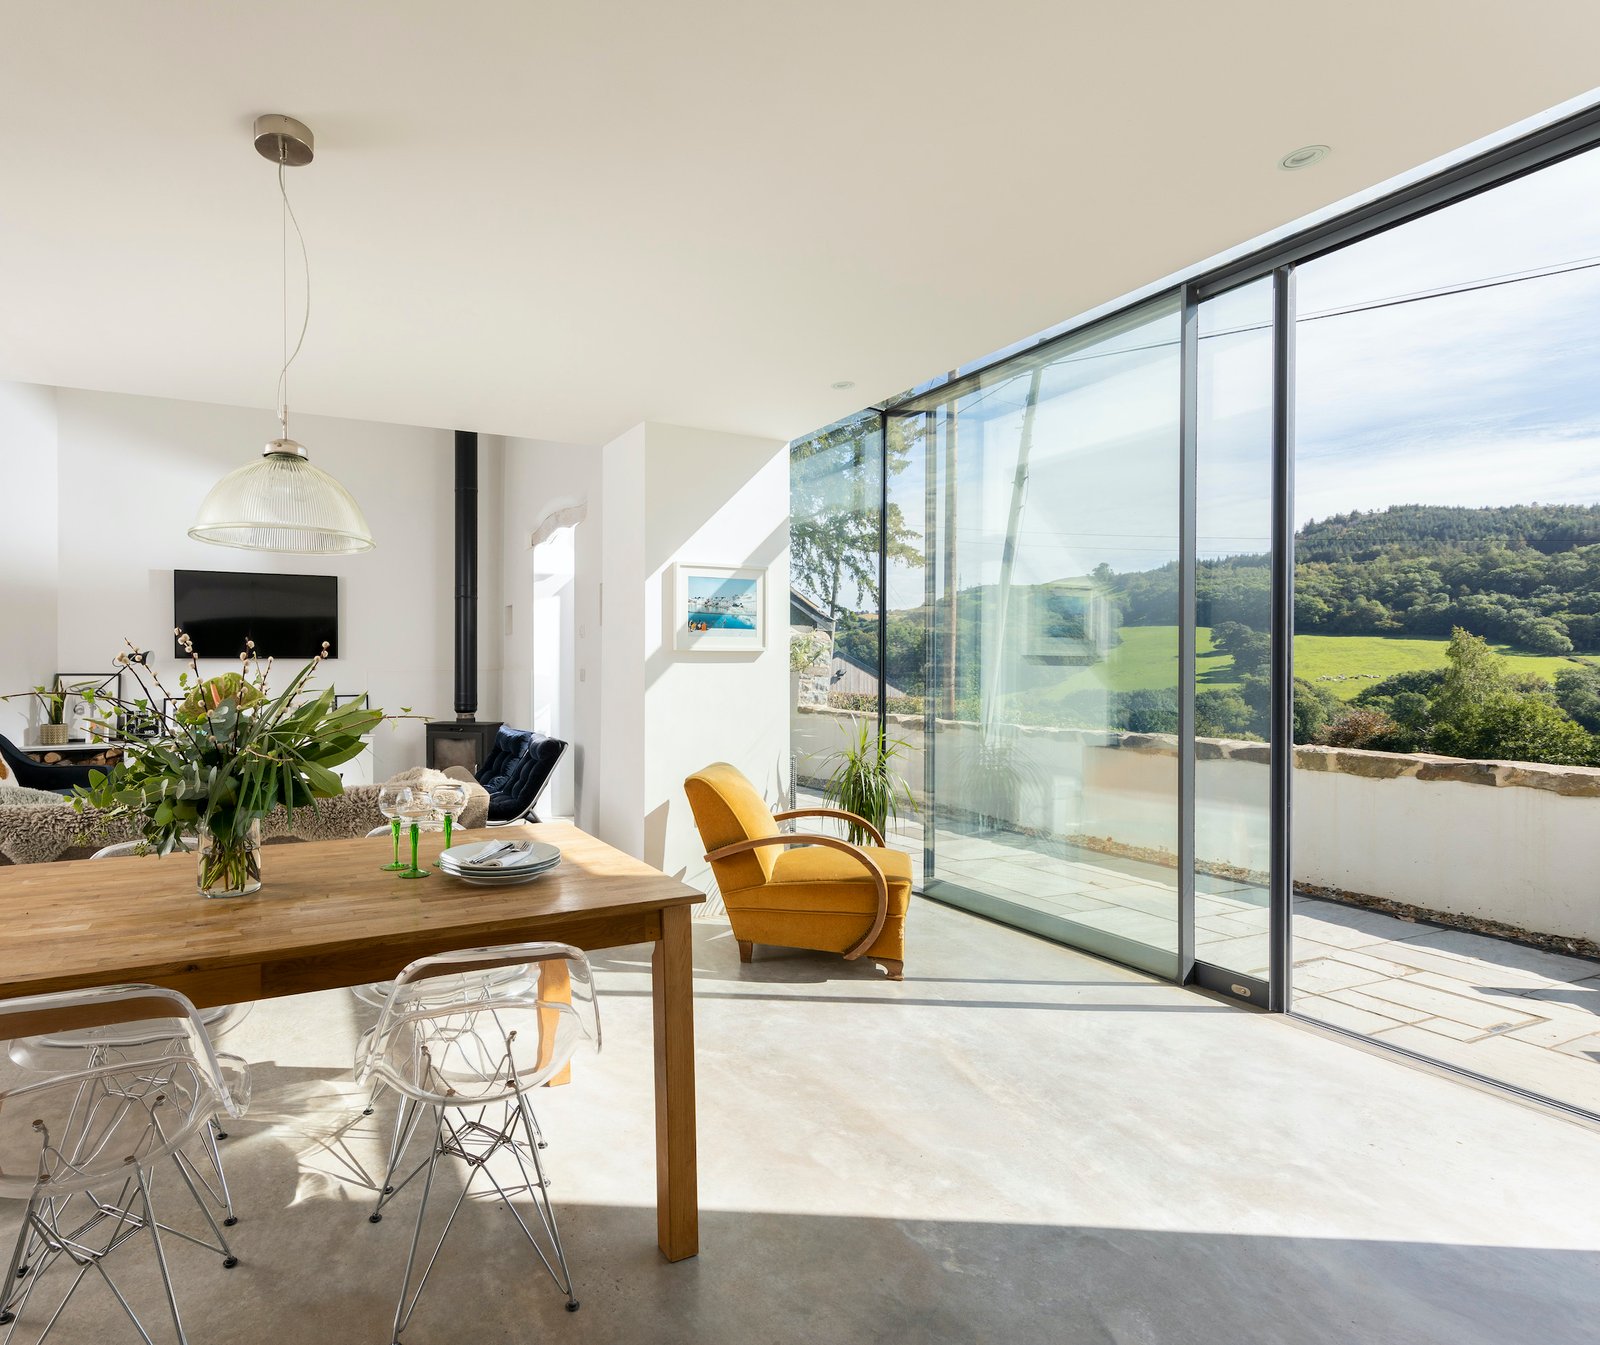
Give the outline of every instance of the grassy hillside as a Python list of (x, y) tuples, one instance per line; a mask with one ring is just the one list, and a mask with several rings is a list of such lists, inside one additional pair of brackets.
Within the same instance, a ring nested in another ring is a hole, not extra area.
[[(1304, 635), (1295, 639), (1296, 673), (1347, 701), (1380, 679), (1402, 671), (1444, 667), (1447, 640), (1364, 636)], [(1173, 688), (1177, 674), (1177, 628), (1172, 626), (1123, 627), (1122, 641), (1104, 665), (1074, 670), (1048, 693), (1032, 693), (1045, 700), (1103, 686), (1120, 691)], [(1200, 628), (1197, 642), (1198, 686), (1221, 689), (1236, 686), (1230, 656), (1213, 650), (1209, 628)], [(1552, 683), (1558, 670), (1573, 664), (1567, 657), (1527, 655), (1498, 645), (1515, 673), (1533, 673)]]

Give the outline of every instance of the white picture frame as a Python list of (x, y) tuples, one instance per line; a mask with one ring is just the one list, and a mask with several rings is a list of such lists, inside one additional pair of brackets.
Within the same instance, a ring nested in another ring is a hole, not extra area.
[(765, 571), (758, 568), (699, 565), (680, 563), (673, 566), (670, 599), (674, 650), (681, 652), (760, 653), (766, 648)]

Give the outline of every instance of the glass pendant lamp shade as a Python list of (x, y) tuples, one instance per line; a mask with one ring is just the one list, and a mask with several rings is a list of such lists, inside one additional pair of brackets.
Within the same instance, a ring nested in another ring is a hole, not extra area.
[[(314, 136), (304, 123), (282, 114), (265, 114), (255, 119), (254, 146), (259, 155), (276, 164), (278, 192), (281, 202), (283, 270), (283, 359), (278, 378), (276, 406), (281, 436), (267, 444), (260, 459), (226, 474), (208, 493), (187, 536), (198, 541), (238, 549), (309, 554), (346, 554), (370, 551), (375, 546), (368, 523), (354, 498), (333, 476), (309, 463), (304, 447), (288, 437), (288, 372), (301, 351), (309, 322), (311, 295), (309, 261), (303, 235), (288, 199), (285, 169), (309, 164), (314, 156)], [(291, 347), (289, 321), (289, 229), (292, 224), (305, 274), (305, 302), (299, 334)]]
[(262, 458), (226, 474), (208, 493), (187, 535), (199, 541), (241, 549), (312, 554), (343, 554), (369, 551), (375, 546), (367, 520), (351, 494), (332, 476), (309, 462), (302, 447), (290, 439), (269, 442)]

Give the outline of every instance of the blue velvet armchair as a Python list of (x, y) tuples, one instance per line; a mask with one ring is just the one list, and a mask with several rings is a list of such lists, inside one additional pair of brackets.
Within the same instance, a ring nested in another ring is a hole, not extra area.
[(489, 793), (488, 821), (490, 825), (539, 820), (533, 810), (567, 747), (565, 742), (530, 731), (500, 726), (492, 749), (476, 771), (476, 779)]

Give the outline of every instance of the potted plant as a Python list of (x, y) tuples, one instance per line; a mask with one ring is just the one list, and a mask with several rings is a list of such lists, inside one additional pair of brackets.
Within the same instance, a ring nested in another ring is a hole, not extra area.
[[(148, 845), (166, 855), (191, 834), (198, 839), (198, 889), (206, 896), (242, 896), (261, 887), (260, 821), (279, 804), (288, 812), (343, 793), (343, 784), (333, 768), (357, 756), (363, 748), (362, 737), (384, 718), (382, 711), (355, 703), (336, 708), (333, 688), (312, 695), (307, 686), (326, 655), (327, 645), (273, 697), (266, 688), (272, 660), (257, 661), (251, 641), (237, 670), (201, 681), (192, 644), (180, 630), (178, 637), (191, 660), (178, 685), (186, 694), (164, 731), (153, 739), (128, 742), (122, 762), (90, 773), (90, 786), (77, 788), (74, 806), (132, 819)], [(118, 659), (133, 672), (148, 702), (165, 689), (141, 655)]]
[[(910, 745), (902, 740), (889, 740), (883, 730), (863, 717), (857, 737), (829, 759), (837, 764), (825, 787), (825, 797), (838, 808), (853, 813), (871, 823), (881, 832), (886, 832), (890, 818), (898, 819), (901, 800), (914, 812), (915, 804), (907, 784), (895, 767), (895, 762)], [(872, 838), (859, 825), (849, 824), (848, 839), (854, 844), (868, 844)]]
[(802, 703), (801, 689), (805, 678), (821, 661), (827, 650), (827, 644), (821, 636), (813, 632), (791, 635), (789, 650), (790, 659), (791, 709)]
[(66, 692), (59, 688), (48, 690), (42, 685), (36, 685), (32, 693), (40, 703), (44, 717), (38, 728), (38, 739), (41, 745), (58, 746), (65, 744), (68, 739), (68, 727), (65, 721)]

